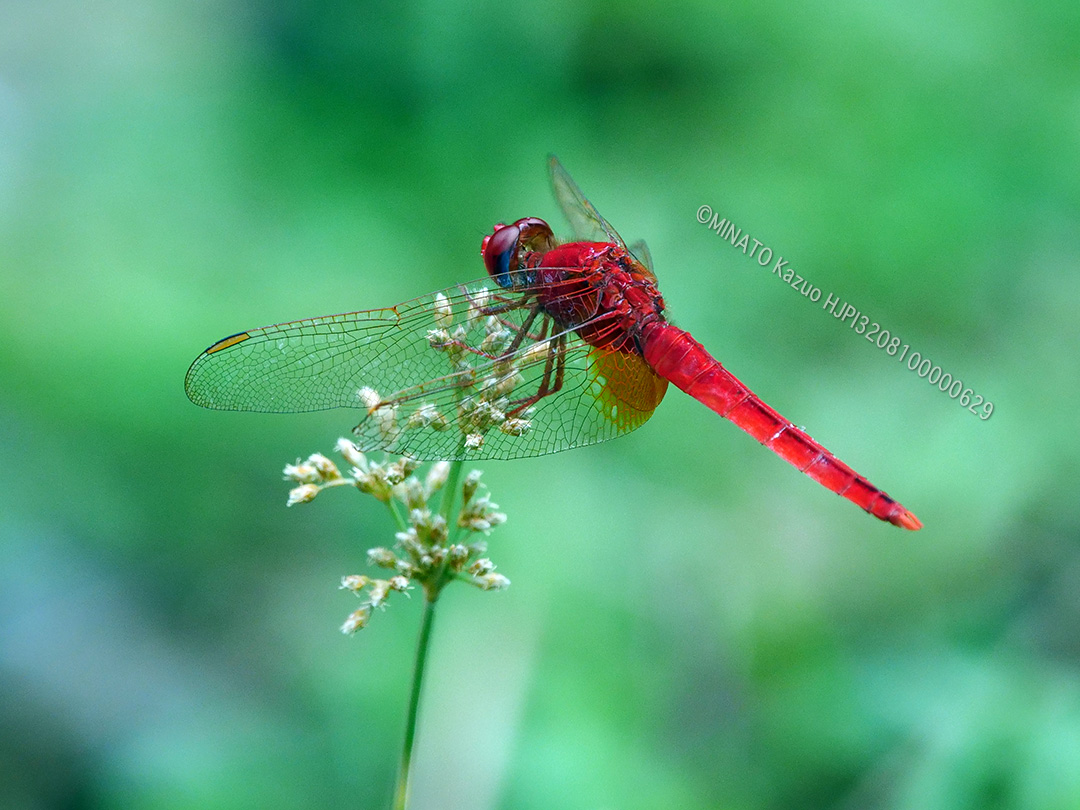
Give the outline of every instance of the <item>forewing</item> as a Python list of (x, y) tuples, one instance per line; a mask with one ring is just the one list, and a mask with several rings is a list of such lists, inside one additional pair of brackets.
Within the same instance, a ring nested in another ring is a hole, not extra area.
[(549, 158), (549, 167), (552, 185), (556, 199), (570, 225), (575, 238), (582, 241), (612, 242), (625, 248), (624, 241), (614, 228), (601, 216), (595, 207), (585, 196), (556, 157), (552, 154)]
[(627, 246), (614, 227), (601, 216), (595, 207), (585, 196), (556, 157), (552, 154), (549, 158), (549, 167), (553, 189), (560, 207), (570, 224), (574, 237), (579, 240), (587, 241), (611, 242), (626, 248), (652, 274), (653, 268), (651, 255), (644, 241), (637, 241), (631, 246)]
[[(223, 339), (202, 353), (190, 367), (185, 386), (191, 401), (208, 408), (271, 412), (300, 412), (342, 407), (359, 408), (365, 412), (355, 431), (363, 450), (380, 449), (421, 459), (488, 459), (540, 455), (613, 438), (643, 425), (662, 398), (667, 385), (635, 354), (599, 349), (585, 342), (572, 330), (558, 332), (553, 319), (535, 308), (536, 289), (511, 293), (478, 282), (454, 287), (391, 308), (308, 319), (254, 329)], [(575, 293), (568, 287), (562, 297), (569, 301)]]
[(655, 279), (655, 272), (651, 253), (645, 241), (643, 240), (636, 240), (628, 249), (648, 271)]
[[(254, 329), (221, 340), (202, 353), (189, 368), (184, 386), (190, 399), (200, 406), (216, 409), (270, 412), (305, 412), (340, 407), (367, 408), (358, 393), (365, 388), (393, 392), (448, 373), (446, 357), (431, 349), (431, 331), (438, 329), (438, 319), (468, 323), (470, 312), (475, 316), (473, 326), (483, 321), (475, 309), (479, 301), (502, 300), (519, 306), (524, 299), (520, 294), (492, 290), (487, 280), (454, 287), (389, 308), (306, 319)], [(502, 316), (510, 323), (522, 313), (511, 309)]]

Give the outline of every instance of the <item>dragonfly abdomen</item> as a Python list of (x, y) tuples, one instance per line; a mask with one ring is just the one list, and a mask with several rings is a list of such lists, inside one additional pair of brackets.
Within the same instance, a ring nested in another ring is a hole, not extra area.
[(655, 372), (736, 425), (811, 478), (882, 520), (912, 530), (921, 528), (921, 522), (909, 511), (833, 455), (822, 445), (766, 404), (726, 369), (686, 332), (663, 321), (647, 331), (643, 338), (645, 359)]

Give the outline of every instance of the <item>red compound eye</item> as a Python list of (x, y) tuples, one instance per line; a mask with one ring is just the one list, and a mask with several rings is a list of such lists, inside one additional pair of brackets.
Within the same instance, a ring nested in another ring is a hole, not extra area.
[(538, 251), (546, 251), (552, 249), (555, 245), (552, 231), (548, 223), (539, 218), (532, 217), (520, 219), (513, 224), (520, 229), (520, 241), (525, 250)]
[(521, 230), (517, 223), (507, 226), (497, 226), (494, 232), (489, 236), (485, 237), (482, 249), (485, 266), (488, 272), (501, 287), (508, 288), (512, 286), (512, 274), (518, 270), (518, 252)]
[(485, 237), (482, 244), (482, 253), (486, 268), (491, 276), (501, 287), (511, 288), (526, 281), (518, 274), (521, 255), (526, 252), (545, 252), (555, 247), (555, 241), (550, 227), (544, 220), (532, 217), (519, 219), (511, 225), (497, 224), (493, 233)]

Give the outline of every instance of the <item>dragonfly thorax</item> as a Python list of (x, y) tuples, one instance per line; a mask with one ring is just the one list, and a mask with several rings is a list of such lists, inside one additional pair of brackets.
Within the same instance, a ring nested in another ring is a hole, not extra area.
[(572, 328), (591, 345), (640, 354), (643, 335), (656, 323), (664, 321), (664, 302), (653, 277), (623, 246), (611, 243), (578, 242), (564, 244), (544, 254), (533, 271), (541, 305), (563, 328)]

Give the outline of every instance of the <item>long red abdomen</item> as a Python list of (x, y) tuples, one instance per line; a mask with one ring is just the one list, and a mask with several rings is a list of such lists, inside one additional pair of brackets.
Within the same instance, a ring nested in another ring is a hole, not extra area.
[(767, 405), (727, 370), (687, 333), (665, 322), (659, 322), (646, 329), (643, 342), (645, 359), (655, 372), (736, 425), (800, 470), (829, 489), (856, 504), (874, 516), (909, 530), (918, 530), (923, 525), (912, 513), (838, 459), (819, 443)]

